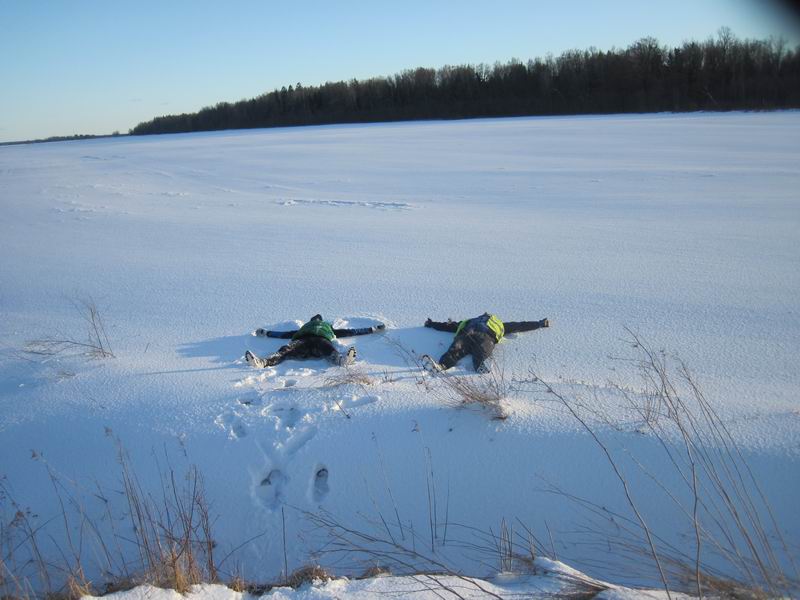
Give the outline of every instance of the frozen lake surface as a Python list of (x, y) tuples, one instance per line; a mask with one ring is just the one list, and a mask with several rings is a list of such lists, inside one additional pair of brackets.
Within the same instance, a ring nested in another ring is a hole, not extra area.
[[(489, 311), (508, 321), (550, 318), (551, 328), (511, 336), (497, 348), (495, 371), (511, 382), (536, 376), (582, 402), (615, 447), (633, 449), (668, 471), (651, 436), (641, 434), (621, 391), (643, 392), (638, 372), (622, 359), (636, 357), (629, 332), (682, 358), (755, 469), (791, 544), (800, 545), (800, 523), (795, 506), (800, 490), (800, 112), (540, 118), (332, 126), (118, 138), (0, 148), (0, 476), (6, 476), (17, 501), (47, 519), (58, 512), (45, 467), (86, 491), (96, 482), (105, 489), (119, 487), (114, 436), (127, 448), (144, 484), (156, 486), (164, 458), (200, 467), (217, 520), (217, 539), (223, 554), (260, 535), (236, 551), (235, 560), (251, 579), (264, 581), (304, 564), (321, 542), (302, 511), (326, 510), (353, 527), (388, 515), (425, 537), (431, 526), (430, 483), (436, 481), (436, 522), (496, 531), (502, 519), (552, 533), (560, 559), (583, 571), (615, 581), (643, 581), (620, 564), (599, 564), (574, 538), (579, 511), (549, 486), (609, 506), (624, 507), (619, 485), (598, 447), (563, 406), (539, 393), (514, 389), (505, 400), (507, 420), (447, 405), (405, 352), (442, 354), (453, 336), (421, 327), (426, 318), (459, 320)], [(335, 385), (338, 369), (320, 361), (290, 361), (261, 372), (241, 360), (246, 349), (264, 356), (281, 343), (250, 335), (258, 327), (291, 328), (318, 312), (341, 325), (387, 324), (387, 332), (353, 339), (367, 383)], [(84, 338), (86, 325), (74, 302), (92, 298), (104, 320), (114, 360), (30, 356), (22, 351), (32, 339)], [(673, 531), (676, 516), (643, 487), (641, 498), (658, 526)], [(489, 575), (491, 559), (461, 555), (447, 559), (474, 575)], [(454, 375), (476, 379), (467, 360)], [(322, 487), (314, 475), (324, 466), (329, 477)], [(280, 538), (289, 535), (287, 558)]]

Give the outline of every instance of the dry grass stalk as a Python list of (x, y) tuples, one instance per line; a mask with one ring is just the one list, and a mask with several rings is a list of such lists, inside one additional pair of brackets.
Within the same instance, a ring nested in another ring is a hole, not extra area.
[(624, 491), (626, 499), (640, 526), (643, 534), (647, 541), (649, 553), (655, 564), (666, 593), (671, 600), (670, 587), (650, 529), (633, 497), (628, 481), (620, 469), (607, 445), (603, 443), (595, 431), (577, 411), (574, 405), (567, 399), (554, 390), (550, 384), (541, 381), (546, 391), (560, 400), (573, 416), (584, 428), (596, 442), (609, 462)]
[[(584, 499), (570, 498), (580, 503), (599, 519), (613, 522), (614, 533), (602, 541), (612, 545), (620, 557), (627, 557), (632, 561), (644, 551), (657, 567), (665, 589), (682, 589), (701, 597), (705, 595), (745, 598), (792, 596), (800, 590), (800, 577), (790, 549), (755, 476), (722, 419), (704, 395), (685, 363), (661, 350), (656, 350), (629, 329), (631, 346), (638, 356), (626, 360), (639, 374), (644, 384), (644, 393), (636, 394), (617, 388), (638, 413), (647, 432), (653, 436), (683, 485), (683, 489), (669, 489), (662, 483), (664, 474), (653, 473), (634, 456), (630, 457), (637, 466), (681, 512), (692, 532), (693, 542), (691, 550), (675, 547), (652, 531), (642, 517), (627, 478), (623, 475), (618, 462), (589, 421), (580, 414), (580, 404), (557, 391), (552, 385), (538, 379), (542, 389), (565, 406), (596, 441), (617, 475), (635, 519), (613, 513)], [(716, 569), (711, 565), (720, 562), (725, 566)]]
[(502, 349), (498, 349), (494, 356), (486, 360), (485, 364), (487, 371), (483, 373), (467, 374), (459, 374), (441, 373), (435, 378), (439, 388), (434, 388), (433, 393), (439, 395), (443, 401), (453, 406), (459, 407), (480, 406), (495, 420), (504, 420), (509, 417), (503, 403), (513, 392), (513, 387), (506, 375)]
[(465, 407), (477, 405), (483, 408), (496, 420), (504, 420), (509, 417), (502, 403), (509, 394), (509, 388), (502, 371), (493, 370), (488, 373), (479, 375), (453, 375), (443, 374), (437, 378), (438, 388), (434, 388), (434, 393), (440, 395), (447, 404), (457, 407)]
[(365, 569), (361, 575), (356, 578), (359, 579), (369, 579), (384, 576), (388, 576), (392, 574), (391, 570), (388, 568), (377, 564), (369, 567)]
[[(372, 565), (379, 564), (381, 568), (370, 567), (363, 576), (372, 576), (389, 572), (396, 574), (410, 576), (426, 590), (433, 592), (439, 597), (456, 598), (474, 597), (476, 591), (481, 597), (501, 599), (501, 597), (487, 588), (484, 582), (465, 575), (449, 566), (444, 558), (417, 549), (426, 546), (422, 540), (414, 541), (415, 535), (412, 531), (407, 543), (398, 542), (398, 536), (388, 536), (383, 533), (372, 534), (368, 531), (347, 527), (327, 511), (320, 514), (306, 514), (309, 521), (328, 534), (328, 540), (318, 554), (322, 556), (347, 557), (366, 562)], [(523, 571), (534, 574), (546, 574), (560, 581), (564, 586), (553, 598), (591, 598), (609, 587), (596, 580), (536, 565), (532, 540), (515, 534), (505, 520), (501, 523), (500, 535), (457, 524), (450, 524), (470, 534), (475, 541), (452, 541), (447, 544), (471, 552), (471, 556), (477, 557), (481, 554), (494, 555), (500, 558), (501, 570), (508, 572), (518, 572), (517, 567), (523, 567)], [(382, 531), (382, 525), (376, 521), (373, 525), (377, 531)], [(487, 569), (491, 570), (498, 565), (485, 563)]]
[(243, 593), (249, 590), (251, 586), (240, 574), (235, 574), (227, 583), (227, 587), (236, 592)]
[[(75, 482), (61, 478), (37, 452), (32, 458), (45, 465), (59, 509), (54, 516), (43, 518), (17, 503), (6, 480), (0, 477), (0, 597), (30, 598), (43, 596), (72, 599), (100, 592), (110, 593), (145, 583), (186, 592), (193, 584), (218, 581), (218, 570), (212, 533), (212, 522), (201, 476), (196, 467), (191, 466), (180, 484), (172, 468), (160, 473), (160, 497), (145, 493), (122, 446), (117, 441), (122, 477), (122, 492), (127, 508), (126, 518), (134, 536), (118, 531), (119, 515), (113, 514), (108, 498), (102, 489), (85, 491)], [(90, 518), (82, 503), (83, 496), (102, 502), (105, 514), (98, 520)], [(88, 572), (99, 572), (105, 583), (89, 580)], [(138, 552), (139, 562), (131, 561), (131, 548)]]
[(92, 359), (98, 359), (115, 358), (106, 330), (105, 325), (95, 301), (90, 297), (73, 300), (72, 304), (87, 326), (86, 340), (82, 341), (74, 336), (59, 333), (43, 338), (29, 341), (24, 350), (30, 354), (47, 357), (65, 354), (83, 356)]
[[(689, 577), (693, 576), (698, 590), (721, 579), (702, 572), (701, 548), (705, 546), (724, 557), (735, 567), (741, 578), (739, 582), (728, 580), (736, 589), (749, 588), (756, 598), (762, 594), (781, 595), (798, 592), (800, 588), (800, 573), (758, 481), (723, 421), (704, 395), (684, 362), (661, 351), (656, 351), (630, 330), (632, 346), (640, 352), (641, 358), (637, 366), (650, 389), (659, 394), (666, 409), (667, 421), (664, 427), (654, 426), (650, 429), (659, 439), (666, 440), (670, 434), (677, 434), (681, 442), (670, 454), (672, 464), (677, 465), (684, 482), (693, 491), (692, 507), (686, 507), (686, 513), (691, 515), (695, 535), (696, 555)], [(795, 571), (791, 577), (786, 571), (787, 567)]]
[[(50, 574), (52, 566), (45, 558), (39, 540), (41, 527), (37, 522), (38, 516), (29, 509), (18, 504), (14, 497), (4, 476), (0, 481), (0, 533), (0, 591), (3, 597), (22, 598), (35, 598), (39, 589), (49, 593), (54, 593), (53, 583)], [(5, 512), (10, 508), (11, 517)]]
[(218, 581), (218, 574), (214, 556), (215, 543), (212, 536), (210, 516), (201, 474), (193, 465), (186, 474), (184, 488), (177, 485), (174, 471), (170, 469), (167, 475), (162, 477), (161, 500), (157, 502), (144, 492), (131, 466), (124, 450), (120, 447), (119, 456), (123, 477), (123, 487), (135, 533), (135, 540), (143, 570), (144, 580), (155, 585), (171, 588), (184, 593), (194, 584)]
[(87, 580), (81, 567), (79, 571), (77, 575), (69, 575), (67, 581), (67, 597), (73, 599), (78, 599), (95, 594), (91, 582)]
[(336, 578), (319, 565), (307, 565), (292, 572), (286, 579), (285, 584), (290, 587), (296, 589), (307, 583), (312, 584), (318, 581), (325, 582)]
[(502, 359), (488, 359), (489, 372), (480, 374), (470, 374), (432, 373), (428, 371), (422, 357), (412, 350), (409, 350), (398, 341), (387, 337), (387, 342), (393, 345), (396, 351), (414, 371), (417, 383), (446, 405), (456, 407), (481, 406), (496, 420), (504, 420), (509, 417), (502, 402), (513, 392), (511, 383), (506, 377)]
[(501, 573), (512, 572), (514, 567), (513, 532), (513, 528), (508, 525), (504, 518), (501, 522), (499, 536), (497, 539), (497, 550), (499, 558), (499, 569)]
[(361, 366), (347, 366), (343, 368), (335, 370), (329, 375), (324, 378), (323, 385), (329, 387), (333, 387), (349, 385), (353, 385), (362, 387), (374, 384), (374, 380)]
[[(318, 513), (304, 513), (309, 522), (325, 534), (329, 540), (319, 552), (319, 556), (343, 556), (372, 565), (377, 564), (382, 565), (393, 573), (410, 575), (431, 590), (446, 591), (458, 598), (463, 598), (452, 585), (447, 584), (443, 576), (455, 578), (467, 589), (480, 592), (487, 597), (501, 599), (479, 581), (464, 575), (447, 565), (444, 559), (436, 557), (434, 553), (426, 554), (421, 548), (427, 545), (411, 530), (406, 531), (406, 543), (398, 541), (400, 537), (373, 533), (345, 526), (326, 510)], [(381, 524), (375, 523), (376, 527), (381, 530), (386, 521), (381, 517)]]

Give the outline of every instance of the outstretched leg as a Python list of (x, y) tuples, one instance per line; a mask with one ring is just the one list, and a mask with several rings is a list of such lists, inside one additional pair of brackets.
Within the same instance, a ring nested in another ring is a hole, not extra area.
[(304, 347), (305, 354), (304, 358), (325, 358), (332, 361), (335, 361), (335, 357), (339, 354), (334, 344), (330, 341), (322, 337), (316, 336), (305, 338), (302, 340), (305, 342)]
[(264, 358), (258, 357), (248, 350), (245, 354), (245, 358), (248, 363), (257, 368), (264, 368), (277, 365), (288, 358), (305, 358), (309, 355), (306, 348), (305, 339), (299, 339), (291, 342), (278, 349), (278, 351)]
[(491, 355), (496, 344), (495, 340), (491, 334), (480, 332), (472, 332), (469, 334), (470, 346), (470, 353), (472, 357), (473, 365), (476, 372), (488, 372), (488, 366), (484, 363)]
[(451, 368), (460, 360), (465, 356), (470, 353), (470, 347), (471, 345), (466, 334), (458, 334), (455, 338), (446, 352), (441, 357), (438, 361), (444, 371)]
[(339, 366), (347, 366), (351, 365), (355, 362), (356, 356), (356, 349), (354, 346), (350, 346), (346, 352), (342, 353), (337, 353), (332, 359), (333, 362)]
[(355, 361), (356, 352), (355, 347), (351, 347), (344, 353), (340, 353), (337, 347), (330, 341), (325, 338), (317, 336), (305, 338), (299, 341), (305, 342), (301, 348), (303, 354), (302, 358), (325, 358), (334, 364), (342, 366), (351, 364)]
[(340, 353), (335, 345), (327, 339), (320, 337), (309, 338), (309, 355), (318, 358), (326, 358), (335, 365), (344, 366), (352, 364), (355, 360), (356, 354), (356, 350), (354, 346), (349, 347), (345, 353)]
[(337, 365), (348, 365), (354, 362), (356, 354), (355, 347), (350, 347), (346, 353), (341, 354), (333, 343), (323, 337), (311, 336), (292, 341), (283, 346), (275, 353), (263, 358), (258, 357), (248, 350), (245, 354), (246, 361), (254, 367), (263, 368), (276, 365), (287, 359), (325, 358)]

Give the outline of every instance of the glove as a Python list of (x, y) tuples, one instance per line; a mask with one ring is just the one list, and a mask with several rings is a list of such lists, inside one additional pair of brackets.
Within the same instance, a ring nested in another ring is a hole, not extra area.
[(373, 329), (378, 330), (385, 330), (385, 324), (381, 323), (380, 323)]
[(432, 327), (432, 320), (429, 318), (427, 318), (424, 324), (425, 327)]
[(549, 319), (545, 318), (540, 321), (542, 327), (546, 328), (550, 326), (549, 321)]
[(267, 330), (266, 330), (262, 328), (258, 328), (255, 332), (256, 337), (257, 336), (266, 337), (268, 334)]

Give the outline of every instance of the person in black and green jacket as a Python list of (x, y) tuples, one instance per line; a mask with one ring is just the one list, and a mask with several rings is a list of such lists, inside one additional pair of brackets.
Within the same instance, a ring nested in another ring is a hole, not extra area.
[(460, 360), (468, 354), (472, 356), (473, 366), (477, 372), (488, 372), (488, 368), (485, 364), (486, 359), (490, 357), (496, 344), (507, 334), (528, 331), (550, 326), (547, 318), (537, 321), (508, 322), (504, 324), (497, 316), (487, 313), (477, 317), (456, 322), (449, 319), (445, 322), (436, 322), (428, 318), (425, 322), (425, 326), (441, 331), (447, 331), (455, 333), (455, 338), (449, 348), (438, 361), (426, 354), (421, 357), (424, 365), (428, 370), (443, 371), (453, 367)]
[(245, 359), (252, 367), (263, 368), (276, 365), (287, 359), (326, 358), (335, 364), (344, 366), (354, 363), (357, 351), (353, 345), (343, 354), (339, 352), (332, 341), (338, 337), (346, 337), (369, 334), (386, 328), (382, 322), (375, 326), (350, 329), (336, 329), (318, 314), (313, 317), (298, 330), (284, 331), (270, 331), (260, 328), (254, 333), (258, 336), (287, 339), (291, 338), (291, 342), (281, 347), (272, 355), (262, 358), (257, 356), (248, 350), (245, 354)]

